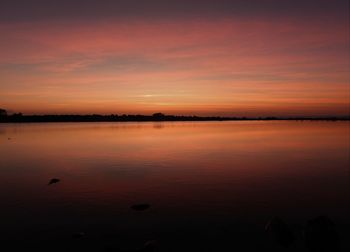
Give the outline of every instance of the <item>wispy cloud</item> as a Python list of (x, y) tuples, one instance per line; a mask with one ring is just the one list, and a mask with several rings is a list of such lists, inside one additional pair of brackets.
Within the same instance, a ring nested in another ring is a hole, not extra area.
[(236, 111), (244, 111), (244, 107), (258, 114), (269, 108), (272, 114), (284, 107), (286, 113), (296, 110), (302, 112), (301, 104), (316, 104), (312, 108), (318, 113), (325, 109), (323, 103), (334, 104), (328, 107), (335, 113), (344, 113), (349, 98), (345, 95), (348, 88), (348, 24), (339, 22), (337, 26), (324, 20), (312, 20), (270, 16), (266, 19), (258, 15), (251, 19), (239, 15), (230, 17), (194, 17), (183, 19), (145, 19), (141, 18), (129, 19), (108, 18), (90, 21), (80, 19), (64, 21), (50, 20), (43, 22), (29, 20), (18, 22), (0, 22), (0, 32), (3, 36), (0, 41), (0, 92), (7, 95), (1, 98), (2, 106), (20, 110), (39, 111), (45, 103), (48, 110), (55, 110), (56, 104), (70, 104), (73, 113), (93, 109), (92, 104), (108, 112), (118, 112), (129, 111), (140, 112), (158, 108), (180, 113), (203, 113), (222, 112), (232, 114)]

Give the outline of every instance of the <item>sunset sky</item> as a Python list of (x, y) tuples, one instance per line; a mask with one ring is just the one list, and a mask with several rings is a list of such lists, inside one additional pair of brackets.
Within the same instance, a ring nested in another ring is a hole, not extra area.
[(246, 116), (340, 116), (349, 114), (349, 8), (347, 0), (275, 0), (211, 0), (137, 0), (22, 0), (2, 0), (0, 7), (0, 107), (7, 109), (10, 113), (19, 112), (26, 114), (71, 114), (75, 113), (126, 114), (149, 114), (160, 112), (168, 114)]

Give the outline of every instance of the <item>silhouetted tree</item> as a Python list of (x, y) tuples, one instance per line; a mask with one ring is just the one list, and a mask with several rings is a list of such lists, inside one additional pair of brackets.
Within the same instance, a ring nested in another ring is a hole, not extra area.
[(1, 109), (0, 107), (0, 116), (3, 117), (7, 116), (7, 111), (5, 109)]
[(16, 118), (21, 117), (24, 115), (21, 113), (14, 113), (12, 116)]
[(163, 118), (166, 116), (162, 113), (154, 113), (152, 116), (156, 118)]

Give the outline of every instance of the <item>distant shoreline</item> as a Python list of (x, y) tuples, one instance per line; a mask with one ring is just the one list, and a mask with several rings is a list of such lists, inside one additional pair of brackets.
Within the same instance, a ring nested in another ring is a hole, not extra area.
[(189, 116), (185, 116), (165, 115), (161, 113), (158, 113), (151, 115), (99, 115), (95, 114), (91, 115), (24, 115), (20, 114), (16, 114), (5, 116), (0, 117), (0, 123), (19, 123), (62, 122), (164, 122), (187, 121), (268, 121), (283, 120), (306, 121), (304, 120), (313, 121), (349, 121), (350, 117), (211, 117)]

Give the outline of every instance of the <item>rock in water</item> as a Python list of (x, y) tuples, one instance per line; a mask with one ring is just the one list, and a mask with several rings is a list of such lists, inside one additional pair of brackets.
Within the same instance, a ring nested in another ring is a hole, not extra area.
[(56, 183), (57, 183), (61, 180), (60, 179), (54, 178), (50, 180), (48, 184), (49, 185)]
[(123, 251), (126, 252), (153, 252), (158, 251), (157, 248), (157, 242), (154, 240), (150, 240), (152, 241), (148, 241), (140, 248), (135, 249), (131, 250)]
[(150, 206), (149, 204), (135, 204), (137, 205), (133, 205), (132, 204), (131, 209), (138, 211), (143, 211), (151, 207)]
[(307, 226), (305, 232), (305, 241), (308, 251), (313, 252), (339, 251), (339, 239), (337, 231), (336, 231), (334, 223), (326, 216), (319, 216), (319, 217), (312, 219), (307, 222)]
[(84, 237), (85, 235), (85, 233), (83, 232), (76, 232), (78, 233), (74, 233), (72, 236), (72, 238), (78, 239)]
[(290, 247), (295, 241), (295, 237), (293, 233), (285, 222), (283, 222), (280, 218), (276, 217), (275, 217), (269, 221), (265, 228), (266, 231), (272, 236), (275, 241), (275, 242), (284, 247)]
[(156, 251), (157, 245), (157, 241), (153, 240), (149, 241), (148, 241), (144, 244), (143, 248), (139, 249), (140, 252), (152, 252)]

